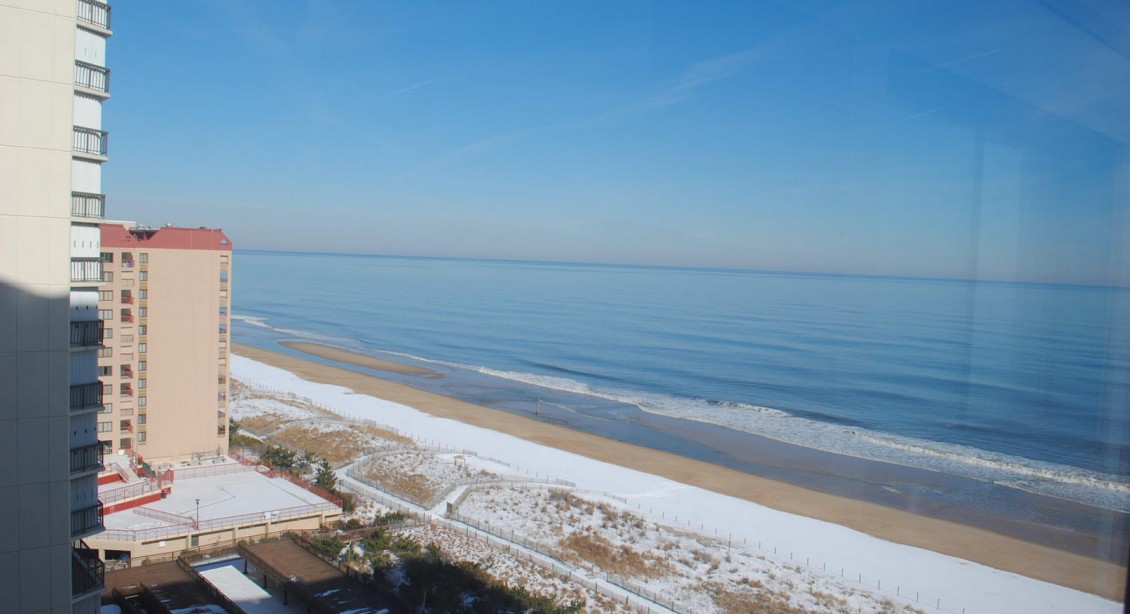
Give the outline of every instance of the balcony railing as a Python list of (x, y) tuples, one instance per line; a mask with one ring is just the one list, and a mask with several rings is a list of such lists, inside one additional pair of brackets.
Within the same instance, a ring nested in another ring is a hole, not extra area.
[(104, 515), (102, 502), (98, 502), (96, 505), (71, 512), (71, 532), (72, 538), (75, 538), (103, 530), (103, 521)]
[(217, 433), (218, 435), (222, 435), (226, 434), (227, 430), (226, 426), (218, 426), (217, 429)]
[(72, 474), (83, 473), (94, 470), (101, 470), (103, 467), (103, 457), (104, 449), (101, 443), (96, 443), (71, 449), (71, 456), (70, 469)]
[(108, 68), (76, 60), (75, 63), (75, 84), (81, 87), (101, 92), (108, 93), (109, 87), (109, 70)]
[(122, 322), (133, 322), (134, 320), (134, 316), (130, 314), (121, 314), (120, 318)]
[(108, 143), (108, 132), (79, 126), (74, 126), (73, 130), (74, 134), (73, 148), (75, 152), (101, 156), (106, 156), (108, 151), (107, 147)]
[(100, 219), (104, 219), (105, 207), (105, 195), (92, 193), (78, 192), (72, 192), (72, 205), (71, 212), (72, 216)]
[(93, 321), (71, 322), (70, 346), (75, 347), (83, 347), (98, 346), (102, 344), (103, 338), (104, 323), (100, 320)]
[(134, 393), (132, 387), (123, 384), (120, 388), (120, 394), (132, 397)]
[(133, 426), (130, 421), (126, 420), (122, 420), (120, 423), (120, 430), (129, 432), (133, 432)]
[(103, 263), (98, 259), (71, 259), (71, 282), (101, 282), (103, 277)]
[(130, 379), (134, 378), (134, 373), (132, 369), (120, 369), (120, 377)]
[(103, 388), (100, 382), (72, 385), (70, 388), (70, 410), (78, 410), (99, 407), (103, 404)]
[(77, 0), (76, 16), (79, 21), (91, 24), (109, 30), (111, 10), (110, 6), (96, 0)]
[(122, 296), (121, 299), (121, 303), (124, 304), (134, 304), (134, 297), (130, 296)]
[(77, 597), (103, 588), (105, 568), (104, 563), (97, 557), (97, 550), (86, 548), (73, 548), (72, 553), (72, 597)]

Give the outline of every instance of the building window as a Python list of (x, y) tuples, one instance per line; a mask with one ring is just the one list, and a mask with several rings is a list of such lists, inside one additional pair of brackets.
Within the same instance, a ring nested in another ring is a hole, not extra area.
[(106, 290), (102, 291), (99, 291), (99, 301), (109, 301), (113, 300), (113, 295), (112, 291)]
[(100, 253), (101, 261), (105, 263), (110, 263), (114, 262), (113, 253), (105, 252)]
[(113, 337), (113, 329), (109, 328), (104, 328), (103, 335), (103, 339), (105, 340), (112, 339)]
[(141, 407), (147, 407), (147, 397), (145, 396), (140, 396), (138, 399), (138, 406)]
[(138, 364), (138, 370), (141, 371), (146, 371), (147, 369), (147, 361), (139, 361)]
[(146, 389), (147, 385), (147, 380), (143, 378), (138, 380), (138, 389)]
[(108, 321), (113, 319), (113, 309), (99, 309), (99, 319)]
[(99, 376), (112, 376), (112, 366), (99, 366)]
[(113, 347), (104, 347), (100, 348), (98, 354), (100, 358), (113, 357)]
[(147, 351), (147, 343), (139, 343), (138, 346), (138, 352), (141, 353), (146, 353)]
[(105, 422), (99, 422), (98, 425), (97, 432), (102, 433), (112, 432), (112, 422), (107, 421)]
[(228, 307), (226, 306), (220, 306), (219, 309), (219, 313), (222, 315), (226, 316), (228, 311)]
[(140, 425), (145, 425), (147, 422), (147, 414), (143, 413), (139, 413), (137, 416), (137, 423)]
[(113, 273), (108, 271), (103, 271), (102, 277), (102, 281), (105, 282), (112, 282), (113, 280)]
[(146, 271), (140, 271), (139, 273), (139, 277), (138, 277), (140, 281), (147, 281), (148, 277), (148, 272)]
[(147, 333), (147, 325), (139, 325), (138, 328), (138, 334), (142, 336), (146, 335)]
[(220, 276), (220, 282), (225, 284), (228, 280), (228, 272), (226, 271), (221, 271)]
[(104, 403), (99, 413), (103, 414), (107, 414), (112, 413), (113, 408), (112, 407), (112, 403)]
[(194, 534), (190, 536), (190, 547), (198, 547), (199, 545), (199, 536), (195, 534)]
[(138, 443), (145, 443), (146, 441), (146, 435), (148, 435), (144, 432), (139, 432), (137, 435), (137, 439)]
[(103, 395), (105, 396), (112, 395), (113, 393), (113, 388), (111, 384), (104, 384), (103, 387)]
[(148, 254), (144, 252), (140, 252), (142, 253), (139, 253), (139, 262), (143, 264), (149, 263), (148, 262)]
[(148, 296), (147, 295), (147, 289), (140, 289), (139, 292), (139, 299), (142, 300), (147, 300)]
[(139, 310), (139, 317), (147, 317), (147, 307), (140, 307)]

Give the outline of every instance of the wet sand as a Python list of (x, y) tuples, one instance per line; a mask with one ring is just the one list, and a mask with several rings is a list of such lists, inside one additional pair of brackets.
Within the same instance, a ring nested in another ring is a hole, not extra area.
[(379, 359), (367, 355), (315, 343), (283, 341), (279, 345), (301, 352), (329, 360), (346, 363), (375, 370), (405, 375), (420, 375), (438, 379), (443, 375), (428, 368), (403, 364)]
[[(1004, 535), (989, 530), (925, 516), (864, 501), (826, 494), (673, 454), (548, 424), (499, 410), (483, 407), (354, 371), (235, 343), (233, 353), (290, 371), (307, 380), (347, 387), (354, 391), (407, 405), (430, 414), (513, 435), (522, 439), (761, 504), (782, 511), (835, 523), (883, 539), (935, 551), (1120, 601), (1124, 598), (1126, 567)], [(410, 369), (415, 368), (315, 344), (286, 344), (289, 348), (338, 362), (389, 372), (405, 373), (388, 366)], [(387, 368), (372, 366), (368, 361), (385, 364)]]

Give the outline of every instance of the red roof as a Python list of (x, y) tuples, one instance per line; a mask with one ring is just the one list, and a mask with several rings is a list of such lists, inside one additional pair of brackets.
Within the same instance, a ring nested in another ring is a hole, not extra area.
[(169, 226), (157, 228), (128, 228), (120, 224), (102, 224), (101, 229), (101, 243), (103, 247), (122, 248), (137, 248), (186, 249), (232, 251), (232, 243), (220, 229), (200, 228), (182, 228)]

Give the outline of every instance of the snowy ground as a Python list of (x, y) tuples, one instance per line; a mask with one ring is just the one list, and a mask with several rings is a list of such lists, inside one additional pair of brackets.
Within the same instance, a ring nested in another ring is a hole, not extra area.
[[(574, 481), (581, 490), (610, 493), (614, 498), (598, 498), (582, 493), (563, 509), (548, 490), (505, 488), (472, 491), (459, 505), (459, 512), (512, 534), (558, 550), (559, 557), (582, 567), (594, 566), (596, 574), (620, 574), (617, 580), (678, 598), (682, 611), (709, 612), (716, 608), (743, 611), (910, 611), (999, 614), (1044, 612), (1119, 613), (1122, 606), (1099, 597), (928, 551), (885, 541), (833, 524), (773, 510), (750, 502), (522, 440), (509, 435), (435, 417), (403, 405), (354, 393), (343, 387), (307, 382), (288, 372), (238, 356), (232, 356), (232, 376), (256, 387), (291, 392), (348, 418), (375, 421), (428, 446), (468, 449), (510, 465), (510, 473), (543, 479), (549, 477)], [(312, 418), (334, 422), (329, 415), (290, 405), (245, 409), (238, 397), (231, 408), (238, 419), (253, 412), (276, 411), (297, 420)], [(445, 463), (439, 459), (414, 465), (423, 472)], [(451, 481), (453, 474), (435, 477), (437, 484)]]
[(496, 475), (479, 467), (482, 465), (473, 458), (463, 454), (439, 454), (424, 450), (408, 449), (374, 455), (356, 469), (357, 475), (368, 482), (378, 484), (392, 492), (429, 507), (434, 506), (434, 499), (456, 485), (471, 480), (488, 478)]
[(403, 534), (411, 537), (423, 544), (435, 542), (441, 544), (444, 551), (454, 559), (478, 563), (481, 568), (509, 585), (522, 587), (535, 594), (552, 596), (562, 605), (581, 599), (586, 603), (585, 612), (628, 612), (622, 604), (596, 592), (582, 582), (568, 580), (522, 557), (520, 553), (503, 548), (448, 526), (436, 524), (403, 530)]
[(594, 567), (597, 571), (619, 577), (622, 584), (639, 587), (672, 600), (681, 611), (698, 612), (733, 611), (739, 603), (757, 611), (806, 612), (910, 612), (919, 610), (826, 573), (817, 573), (799, 564), (780, 561), (741, 544), (734, 546), (725, 540), (650, 521), (613, 500), (574, 495), (570, 490), (506, 485), (473, 489), (458, 508), (458, 512), (472, 519), (498, 527), (495, 532), (507, 532), (536, 544), (539, 550), (553, 553), (561, 560)]

